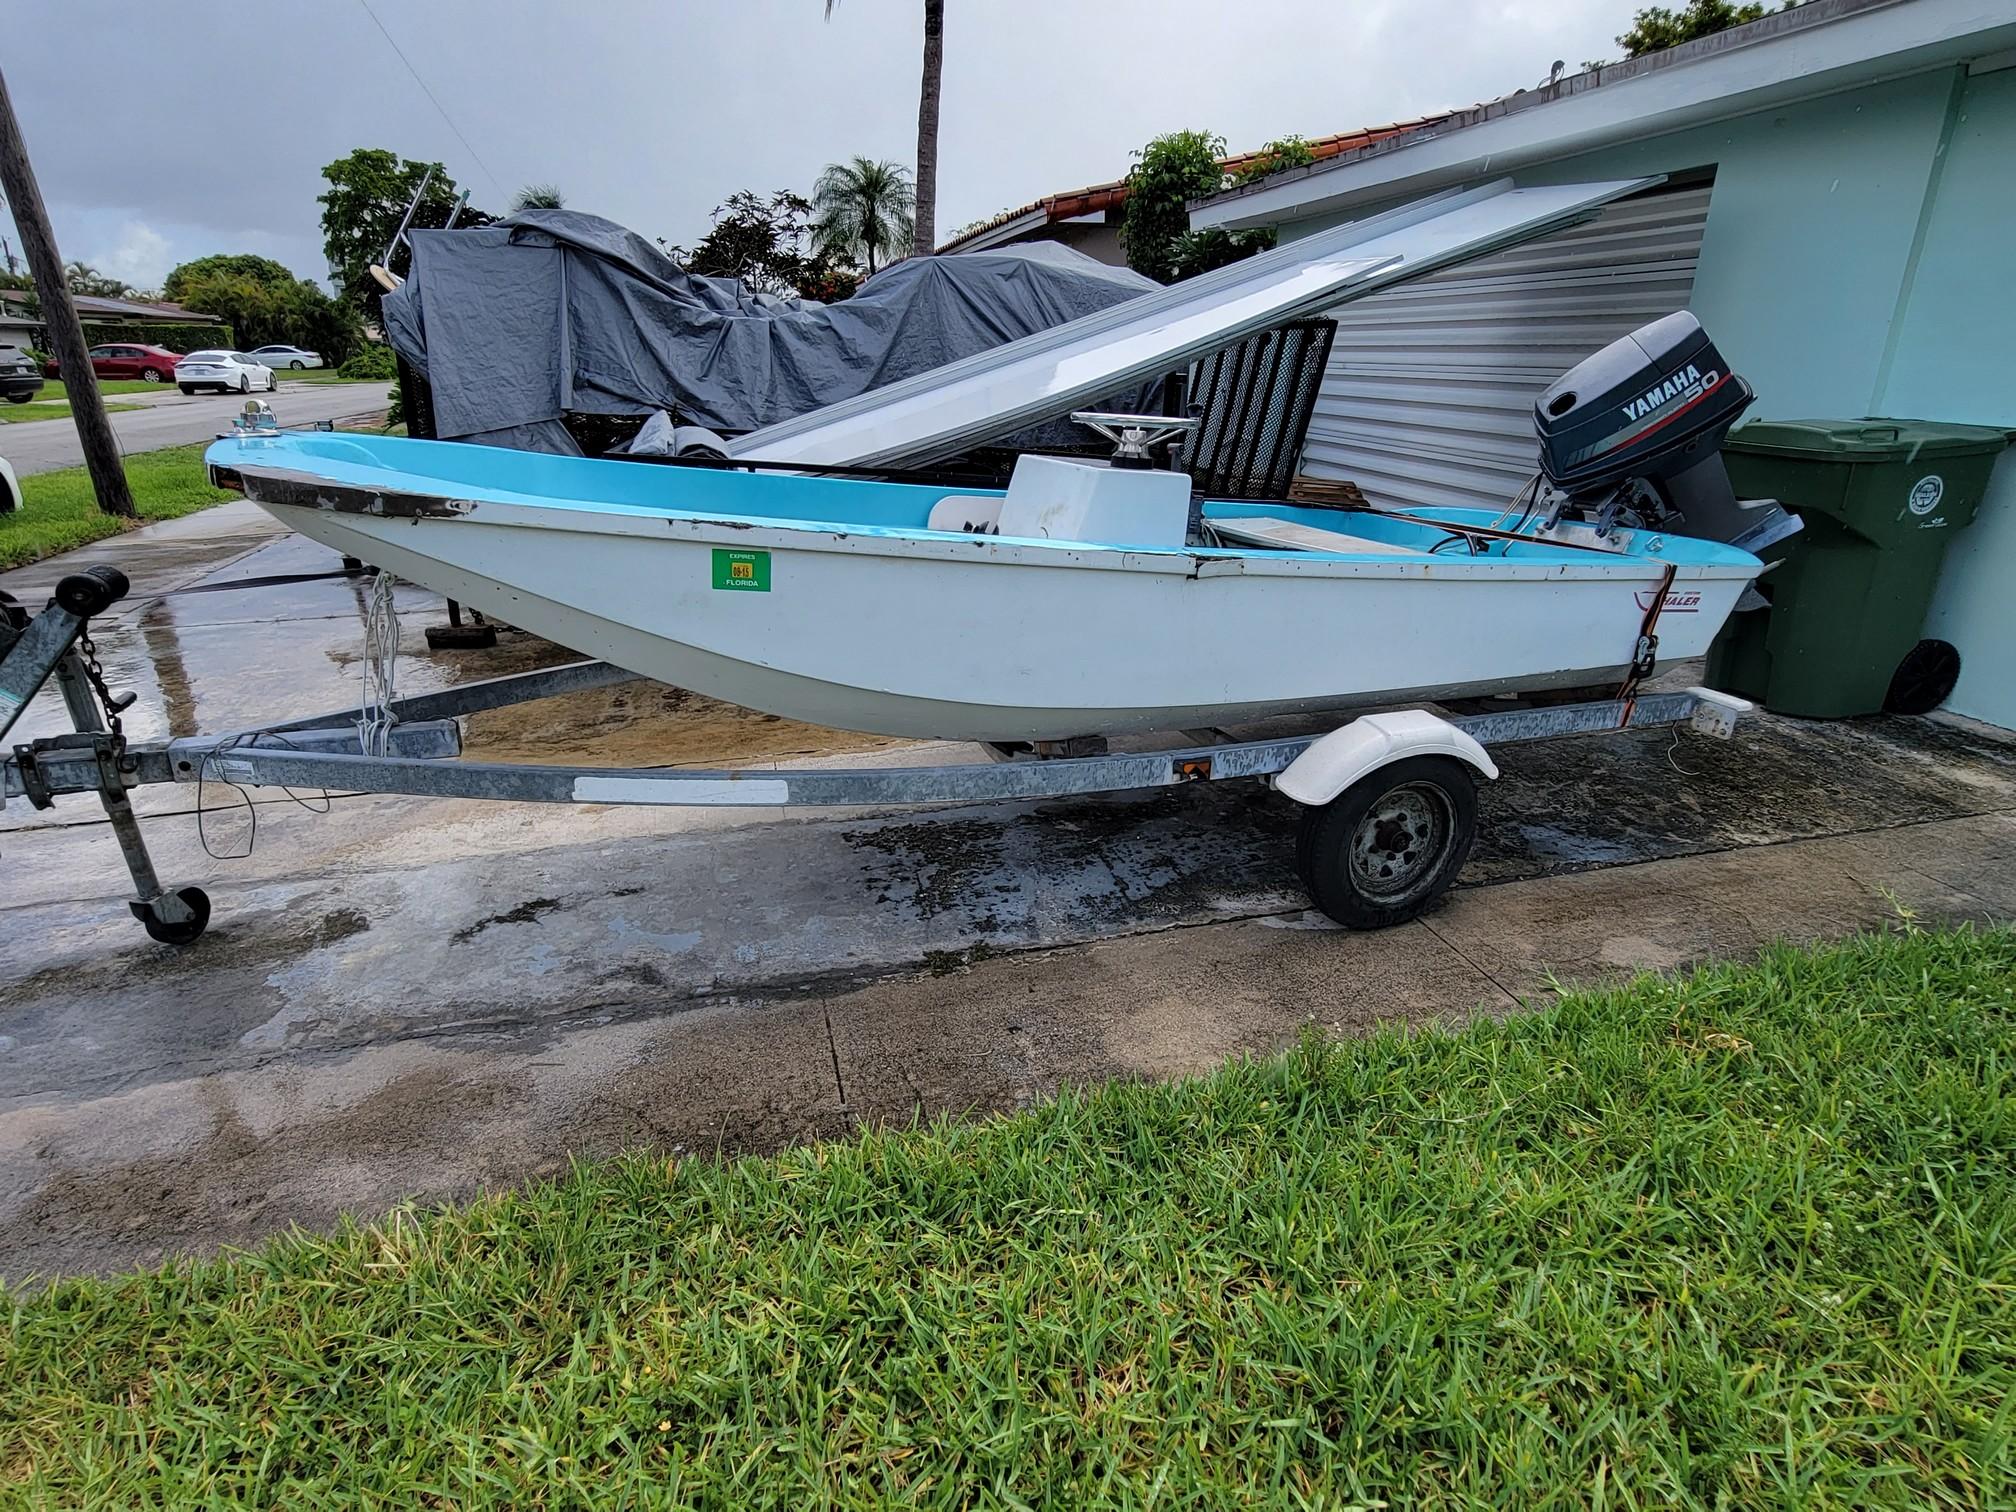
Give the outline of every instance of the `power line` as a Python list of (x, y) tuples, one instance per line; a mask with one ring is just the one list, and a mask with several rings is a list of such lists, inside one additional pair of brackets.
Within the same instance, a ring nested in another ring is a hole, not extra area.
[(491, 181), (501, 196), (506, 192), (501, 182), (482, 159), (468, 139), (457, 125), (371, 7), (369, 0), (358, 0), (358, 2), (444, 121), (479, 167)]

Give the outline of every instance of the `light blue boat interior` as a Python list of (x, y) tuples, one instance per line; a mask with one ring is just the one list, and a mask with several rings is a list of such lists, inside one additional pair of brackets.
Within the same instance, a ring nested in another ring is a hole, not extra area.
[[(350, 433), (287, 432), (217, 440), (206, 452), (206, 460), (217, 467), (279, 469), (353, 487), (577, 511), (740, 520), (786, 528), (839, 528), (868, 535), (934, 536), (925, 526), (932, 506), (947, 495), (999, 496), (1004, 490), (669, 465), (553, 455), (468, 444)], [(1423, 551), (1448, 541), (1448, 532), (1371, 512), (1295, 506), (1284, 502), (1207, 500), (1202, 507), (1206, 521), (1264, 516)], [(1660, 559), (1682, 565), (1754, 565), (1750, 555), (1721, 543), (1668, 535)], [(1548, 543), (1482, 542), (1476, 556), (1523, 561), (1589, 561), (1588, 553)], [(1492, 510), (1438, 506), (1409, 511), (1424, 519), (1487, 527), (1499, 518)], [(1190, 554), (1384, 559), (1377, 553), (1277, 551), (1240, 547), (1220, 551), (1191, 547)], [(1076, 550), (1169, 550), (1109, 543), (1071, 543)], [(1452, 544), (1442, 553), (1458, 560), (1471, 555)]]

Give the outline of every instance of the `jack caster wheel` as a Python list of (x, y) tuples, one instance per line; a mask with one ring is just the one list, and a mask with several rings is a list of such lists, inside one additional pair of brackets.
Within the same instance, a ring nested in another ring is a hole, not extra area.
[(1396, 762), (1368, 774), (1325, 806), (1304, 808), (1297, 846), (1298, 873), (1318, 908), (1335, 922), (1356, 930), (1384, 929), (1415, 918), (1449, 889), (1463, 865), (1474, 841), (1477, 805), (1475, 780), (1468, 765), (1448, 756), (1419, 756)]
[(135, 917), (141, 921), (149, 936), (160, 943), (179, 946), (192, 943), (205, 931), (211, 912), (211, 905), (206, 893), (200, 888), (192, 886), (145, 901), (135, 901), (129, 905)]

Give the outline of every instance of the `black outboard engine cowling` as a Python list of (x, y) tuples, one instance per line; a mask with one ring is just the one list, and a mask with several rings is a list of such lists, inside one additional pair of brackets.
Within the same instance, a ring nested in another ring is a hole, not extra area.
[(1587, 511), (1620, 496), (1620, 485), (1638, 484), (1653, 497), (1625, 500), (1636, 512), (1680, 516), (1689, 534), (1729, 541), (1751, 524), (1740, 513), (1720, 458), (1720, 442), (1756, 396), (1746, 381), (1729, 371), (1718, 350), (1693, 314), (1680, 312), (1651, 323), (1601, 349), (1564, 375), (1539, 397), (1534, 412), (1542, 473), (1572, 508)]

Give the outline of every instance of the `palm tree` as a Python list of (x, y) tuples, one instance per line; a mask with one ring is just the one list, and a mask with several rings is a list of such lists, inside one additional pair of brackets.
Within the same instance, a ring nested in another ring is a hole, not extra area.
[(528, 184), (520, 189), (511, 201), (510, 210), (512, 214), (531, 209), (558, 209), (564, 207), (564, 195), (557, 186), (549, 184)]
[[(927, 256), (935, 252), (935, 221), (938, 138), (942, 79), (944, 0), (924, 0), (924, 47), (917, 140), (912, 255)], [(829, 22), (837, 0), (825, 0), (825, 16)]]
[(872, 277), (879, 258), (913, 240), (915, 194), (902, 165), (855, 156), (848, 163), (828, 165), (814, 185), (813, 205), (817, 218), (813, 231), (816, 248), (823, 253), (860, 262)]
[(133, 292), (123, 281), (115, 277), (99, 273), (94, 267), (80, 261), (74, 261), (64, 266), (64, 280), (73, 295), (120, 298)]

